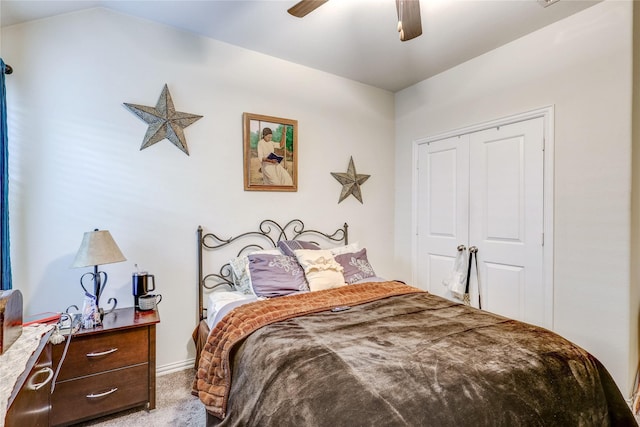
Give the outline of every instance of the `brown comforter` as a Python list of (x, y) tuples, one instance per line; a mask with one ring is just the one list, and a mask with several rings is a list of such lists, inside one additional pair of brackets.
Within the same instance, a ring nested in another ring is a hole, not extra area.
[[(247, 304), (231, 311), (212, 332), (202, 353), (195, 383), (199, 396), (210, 413), (223, 420), (221, 425), (248, 426), (516, 426), (616, 426), (637, 425), (621, 394), (605, 368), (590, 354), (550, 331), (464, 306), (395, 282), (364, 284)], [(349, 311), (331, 312), (328, 307), (350, 305)]]

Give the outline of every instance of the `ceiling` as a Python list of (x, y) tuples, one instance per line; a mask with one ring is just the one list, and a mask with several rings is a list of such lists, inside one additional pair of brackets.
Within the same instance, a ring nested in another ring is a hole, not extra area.
[(595, 4), (601, 0), (561, 0), (544, 8), (538, 0), (421, 0), (423, 36), (401, 43), (396, 29), (397, 17), (394, 0), (331, 0), (302, 19), (291, 16), (285, 11), (298, 0), (195, 0), (81, 0), (69, 1), (47, 0), (1, 0), (0, 17), (2, 27), (94, 7), (101, 7), (170, 26), (300, 64), (394, 92), (409, 86)]

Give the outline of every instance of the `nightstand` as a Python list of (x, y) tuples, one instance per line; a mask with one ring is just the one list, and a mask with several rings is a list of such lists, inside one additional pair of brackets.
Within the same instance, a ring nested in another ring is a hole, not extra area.
[[(91, 329), (82, 329), (72, 337), (67, 354), (59, 374), (51, 400), (51, 426), (67, 425), (138, 406), (146, 405), (148, 409), (155, 409), (156, 365), (156, 324), (160, 321), (158, 311), (137, 311), (133, 307), (114, 310), (105, 316), (102, 325)], [(53, 365), (56, 366), (61, 358), (65, 343), (53, 346)]]

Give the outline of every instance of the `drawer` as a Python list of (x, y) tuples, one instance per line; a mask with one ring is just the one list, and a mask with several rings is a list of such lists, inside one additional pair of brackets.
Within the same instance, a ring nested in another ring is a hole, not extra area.
[[(69, 348), (58, 377), (58, 381), (71, 379), (146, 362), (149, 360), (149, 335), (148, 328), (136, 328), (93, 335), (83, 335), (72, 338)], [(58, 363), (65, 344), (54, 345), (54, 362)]]
[(52, 407), (51, 418), (51, 425), (59, 425), (73, 423), (147, 403), (149, 399), (149, 364), (143, 364), (135, 366), (72, 380), (57, 382), (51, 398)]

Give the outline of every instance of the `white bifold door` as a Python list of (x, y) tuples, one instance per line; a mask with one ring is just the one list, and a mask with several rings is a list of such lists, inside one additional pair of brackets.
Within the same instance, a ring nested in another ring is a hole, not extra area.
[(543, 195), (544, 181), (544, 119), (540, 117), (498, 127), (420, 144), (417, 148), (416, 233), (416, 270), (418, 286), (434, 294), (452, 298), (442, 283), (452, 269), (458, 246), (477, 247), (478, 271), (473, 266), (470, 287), (472, 305), (478, 306), (479, 291), (483, 309), (512, 318), (539, 325), (545, 326), (545, 296), (543, 255), (544, 235)]

